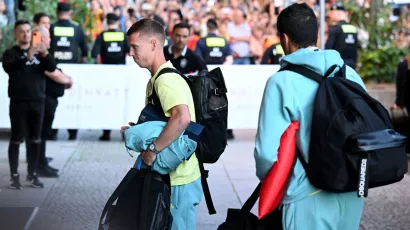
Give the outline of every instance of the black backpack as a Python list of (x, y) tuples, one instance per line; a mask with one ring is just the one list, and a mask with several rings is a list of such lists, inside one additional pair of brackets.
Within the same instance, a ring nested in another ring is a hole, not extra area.
[[(373, 98), (358, 84), (346, 78), (346, 64), (341, 67), (335, 65), (329, 68), (324, 77), (323, 76), (305, 67), (296, 65), (289, 65), (279, 71), (293, 71), (319, 83), (315, 101), (312, 121), (310, 146), (307, 163), (299, 151), (297, 155), (306, 171), (309, 181), (317, 188), (336, 193), (357, 191), (359, 197), (367, 197), (368, 188), (372, 188), (387, 185), (400, 181), (408, 171), (407, 156), (405, 151), (407, 138), (394, 131), (389, 114), (382, 104)], [(333, 77), (329, 77), (338, 67), (338, 70)]]
[(137, 229), (142, 230), (170, 230), (172, 223), (172, 216), (170, 210), (170, 200), (171, 192), (169, 174), (163, 175), (149, 169), (138, 169), (134, 167), (130, 169), (126, 175), (108, 200), (101, 214), (98, 230), (133, 230)]
[[(162, 75), (168, 73), (175, 73), (180, 75), (189, 85), (193, 98), (195, 108), (196, 122), (204, 127), (197, 145), (196, 157), (197, 156), (202, 177), (201, 179), (205, 197), (208, 208), (210, 214), (216, 214), (213, 204), (208, 185), (206, 180), (209, 172), (204, 169), (203, 163), (208, 163), (212, 164), (216, 162), (224, 151), (227, 145), (227, 127), (228, 107), (227, 90), (222, 72), (220, 68), (216, 68), (211, 71), (203, 70), (197, 75), (186, 76), (174, 68), (163, 68), (158, 74), (156, 80)], [(160, 101), (155, 91), (155, 87), (153, 84), (153, 91), (149, 100), (153, 101), (158, 110), (162, 111)]]

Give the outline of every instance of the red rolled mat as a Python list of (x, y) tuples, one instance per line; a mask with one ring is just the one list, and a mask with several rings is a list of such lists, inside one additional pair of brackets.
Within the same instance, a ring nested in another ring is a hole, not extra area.
[(282, 134), (280, 142), (280, 146), (278, 150), (278, 158), (272, 168), (262, 182), (259, 201), (259, 219), (261, 219), (273, 211), (277, 208), (281, 201), (286, 188), (289, 175), (293, 167), (294, 160), (296, 156), (296, 133), (299, 128), (299, 122), (292, 122), (283, 134)]

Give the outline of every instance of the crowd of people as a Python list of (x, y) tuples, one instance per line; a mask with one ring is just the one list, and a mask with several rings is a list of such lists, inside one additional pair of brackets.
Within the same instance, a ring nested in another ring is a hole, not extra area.
[[(382, 185), (396, 182), (398, 177), (397, 165), (376, 168), (366, 168), (367, 155), (344, 162), (334, 160), (343, 159), (352, 152), (345, 149), (345, 141), (353, 135), (352, 131), (373, 132), (366, 124), (382, 120), (368, 104), (367, 96), (362, 93), (366, 88), (361, 78), (355, 71), (359, 46), (357, 28), (349, 23), (348, 15), (343, 5), (327, 3), (327, 35), (325, 41), (319, 41), (318, 8), (315, 1), (308, 1), (304, 4), (294, 4), (284, 9), (273, 3), (263, 4), (259, 1), (243, 2), (232, 0), (228, 4), (212, 1), (194, 1), (180, 2), (176, 0), (146, 2), (91, 0), (90, 7), (94, 27), (88, 31), (72, 19), (72, 5), (64, 1), (58, 3), (55, 23), (45, 12), (37, 12), (31, 22), (17, 19), (14, 24), (14, 35), (17, 43), (3, 54), (2, 65), (9, 78), (8, 95), (10, 99), (10, 111), (11, 135), (8, 152), (11, 178), (10, 188), (21, 189), (20, 176), (18, 169), (19, 147), (25, 140), (27, 147), (27, 179), (31, 186), (40, 188), (44, 186), (38, 177), (58, 177), (58, 170), (49, 165), (50, 158), (46, 158), (46, 140), (56, 139), (56, 133), (51, 130), (59, 98), (73, 85), (72, 79), (56, 66), (60, 63), (75, 64), (87, 62), (90, 53), (96, 64), (125, 65), (127, 55), (131, 56), (136, 64), (149, 71), (152, 77), (147, 86), (145, 101), (167, 118), (164, 126), (155, 128), (159, 132), (155, 138), (145, 138), (140, 158), (146, 166), (152, 166), (151, 171), (161, 171), (170, 175), (170, 212), (172, 216), (172, 230), (196, 229), (196, 207), (201, 201), (208, 185), (201, 179), (207, 177), (203, 166), (201, 149), (193, 148), (181, 158), (182, 150), (165, 152), (179, 138), (192, 122), (197, 122), (197, 107), (192, 96), (192, 90), (181, 76), (201, 71), (211, 64), (224, 65), (281, 64), (283, 68), (267, 80), (261, 104), (254, 153), (257, 177), (263, 181), (280, 161), (283, 140), (282, 135), (286, 134), (290, 124), (297, 123), (298, 134), (293, 137), (298, 159), (290, 161), (295, 166), (283, 180), (287, 186), (282, 192), (281, 211), (283, 229), (358, 229), (364, 204), (362, 192), (367, 192), (367, 169), (377, 171), (378, 175), (388, 175)], [(125, 136), (136, 135), (142, 140), (142, 136), (133, 132), (135, 124), (120, 127)], [(325, 78), (335, 76), (344, 80), (327, 82), (327, 87), (318, 87), (322, 94), (317, 94), (318, 84)], [(327, 98), (338, 98), (332, 106), (338, 109), (327, 109), (324, 98), (316, 97), (328, 93)], [(215, 95), (227, 93), (225, 88), (215, 88), (206, 91)], [(226, 135), (217, 138), (214, 134), (208, 141), (222, 141), (226, 147)], [(77, 140), (77, 130), (68, 130), (70, 140)], [(326, 158), (314, 168), (314, 155)], [(105, 130), (100, 140), (110, 140), (110, 130)], [(309, 151), (311, 145), (317, 148), (326, 143), (324, 151)], [(356, 159), (360, 160), (361, 167), (350, 167)], [(327, 127), (326, 136), (318, 136), (323, 127)], [(379, 154), (378, 150), (387, 148), (378, 146), (371, 154)], [(343, 95), (335, 89), (339, 86), (344, 86)], [(388, 153), (397, 156), (402, 153), (396, 150)], [(340, 158), (330, 159), (334, 154), (343, 154)], [(320, 43), (325, 43), (325, 51), (318, 48)], [(92, 43), (87, 42), (87, 35), (92, 37)], [(356, 176), (361, 169), (359, 184)], [(233, 138), (232, 131), (228, 131), (228, 137)], [(380, 178), (370, 178), (371, 183)], [(227, 106), (215, 108), (227, 110)], [(139, 207), (133, 206), (128, 210), (133, 210)], [(340, 95), (356, 96), (347, 98)], [(362, 104), (352, 103), (353, 99)], [(146, 130), (139, 131), (145, 135)]]
[[(233, 49), (234, 55), (238, 55), (249, 59), (250, 60), (242, 63), (249, 64), (268, 64), (267, 60), (263, 60), (264, 53), (273, 45), (279, 43), (276, 26), (277, 16), (283, 8), (286, 3), (279, 1), (272, 2), (256, 0), (250, 1), (237, 0), (223, 1), (203, 1), (191, 0), (187, 1), (173, 0), (168, 1), (160, 0), (147, 1), (107, 0), (92, 0), (86, 2), (90, 12), (86, 22), (91, 21), (92, 28), (88, 29), (83, 26), (86, 34), (90, 39), (90, 48), (100, 33), (107, 28), (107, 15), (114, 12), (119, 18), (121, 31), (126, 32), (130, 26), (138, 20), (145, 17), (156, 19), (167, 28), (168, 35), (171, 36), (172, 29), (177, 24), (181, 22), (187, 23), (191, 29), (191, 35), (188, 42), (188, 48), (195, 50), (196, 41), (201, 37), (205, 37), (208, 33), (207, 20), (214, 19), (217, 25), (215, 32), (218, 36), (224, 37), (231, 45), (236, 42), (234, 33), (246, 34), (246, 41), (247, 45), (242, 45), (239, 52)], [(7, 0), (0, 0), (0, 25), (12, 24), (16, 21), (16, 16), (10, 12), (10, 7), (17, 8), (24, 4), (19, 0), (17, 4), (13, 5)], [(314, 0), (307, 0), (306, 3), (313, 9), (317, 17), (319, 14), (319, 8), (318, 1)], [(229, 29), (232, 23), (236, 24), (240, 23), (242, 28)], [(326, 7), (328, 10), (335, 1), (326, 1)], [(60, 2), (70, 2), (70, 0), (60, 0)], [(300, 0), (299, 3), (304, 1)]]
[[(14, 34), (18, 45), (3, 54), (3, 67), (9, 75), (17, 75), (14, 63), (20, 56), (14, 54), (20, 52), (29, 57), (36, 57), (31, 53), (40, 53), (32, 50), (34, 39), (30, 36), (32, 24), (48, 45), (47, 53), (58, 63), (75, 64), (86, 63), (90, 54), (96, 64), (108, 64), (121, 65), (126, 64), (126, 56), (131, 55), (127, 34), (130, 26), (142, 18), (153, 19), (165, 28), (164, 53), (166, 60), (171, 62), (175, 68), (184, 74), (198, 73), (213, 64), (243, 65), (256, 64), (278, 64), (285, 55), (286, 47), (281, 46), (276, 23), (281, 8), (269, 3), (262, 6), (259, 1), (245, 3), (234, 0), (227, 5), (220, 2), (188, 1), (183, 3), (176, 0), (152, 2), (131, 3), (122, 1), (91, 0), (89, 9), (93, 12), (94, 27), (90, 30), (86, 30), (72, 19), (72, 5), (63, 1), (58, 4), (56, 15), (58, 21), (52, 22), (49, 15), (42, 12), (35, 14), (31, 22), (19, 20), (14, 24)], [(71, 78), (65, 75), (54, 66), (49, 71), (53, 69), (55, 77), (43, 75), (46, 85), (41, 85), (39, 81), (38, 90), (32, 95), (27, 96), (17, 91), (8, 91), (13, 103), (31, 96), (33, 100), (44, 99), (44, 111), (37, 117), (42, 120), (35, 123), (42, 124), (42, 128), (30, 126), (36, 134), (32, 138), (36, 145), (41, 144), (41, 168), (37, 170), (39, 174), (51, 177), (57, 177), (57, 170), (49, 166), (45, 153), (45, 140), (56, 140), (58, 131), (51, 129), (58, 103), (58, 98), (64, 95), (64, 90), (72, 86)], [(336, 49), (348, 65), (355, 68), (358, 47), (357, 30), (354, 26), (349, 24), (345, 8), (340, 3), (328, 6), (329, 23), (335, 26), (330, 27), (325, 49)], [(25, 122), (19, 115), (11, 116), (12, 122), (16, 123), (18, 130), (11, 131), (16, 135), (12, 142), (9, 154), (14, 157), (24, 131), (18, 127)], [(78, 130), (69, 129), (69, 140), (76, 140)], [(110, 130), (105, 130), (99, 140), (110, 140)], [(307, 5), (312, 9), (317, 9), (314, 1), (309, 1)], [(232, 130), (228, 130), (227, 138), (234, 138)], [(92, 36), (92, 43), (87, 42), (87, 35)], [(21, 87), (10, 83), (9, 88)], [(41, 143), (36, 142), (40, 137)]]
[[(269, 64), (262, 62), (264, 53), (271, 46), (279, 43), (276, 26), (277, 17), (284, 5), (283, 3), (264, 2), (259, 0), (249, 1), (244, 1), (232, 0), (228, 2), (224, 1), (181, 1), (177, 0), (163, 1), (129, 1), (119, 0), (115, 1), (103, 0), (91, 0), (90, 7), (93, 23), (93, 28), (85, 32), (94, 39), (105, 29), (106, 22), (105, 17), (108, 13), (114, 13), (120, 17), (120, 29), (125, 32), (134, 23), (139, 19), (146, 17), (155, 19), (165, 26), (168, 34), (166, 35), (171, 36), (173, 28), (176, 24), (183, 22), (187, 23), (191, 29), (191, 35), (188, 42), (188, 48), (195, 50), (196, 42), (199, 38), (207, 36), (208, 32), (207, 23), (209, 19), (214, 19), (216, 23), (216, 27), (215, 34), (225, 38), (231, 46), (238, 41), (234, 40), (237, 33), (246, 35), (246, 45), (241, 45), (240, 51), (233, 49), (233, 56), (237, 55), (241, 57), (245, 57), (250, 60), (242, 63), (247, 64)], [(305, 2), (319, 15), (319, 8), (316, 1), (309, 0)], [(237, 28), (232, 29), (232, 23), (241, 26)], [(332, 2), (328, 1), (326, 4), (329, 9)]]

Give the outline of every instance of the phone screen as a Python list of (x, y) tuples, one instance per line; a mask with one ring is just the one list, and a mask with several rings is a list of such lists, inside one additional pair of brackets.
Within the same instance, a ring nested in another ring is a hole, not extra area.
[(41, 34), (38, 32), (33, 32), (32, 39), (32, 46), (37, 46), (37, 43), (38, 45), (41, 41)]

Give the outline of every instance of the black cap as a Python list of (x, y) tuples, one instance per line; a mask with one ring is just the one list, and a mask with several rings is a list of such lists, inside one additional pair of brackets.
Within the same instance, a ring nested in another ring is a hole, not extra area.
[(216, 28), (218, 27), (217, 23), (215, 19), (211, 18), (212, 19), (208, 19), (207, 24), (208, 25), (210, 25)]
[(121, 19), (114, 13), (109, 13), (106, 15), (106, 19), (112, 21), (118, 21)]
[(331, 4), (330, 10), (337, 10), (344, 11), (346, 10), (343, 4), (341, 3), (336, 3), (332, 5)]
[(57, 12), (68, 12), (72, 10), (70, 9), (72, 9), (70, 4), (62, 2), (59, 2), (57, 8)]

